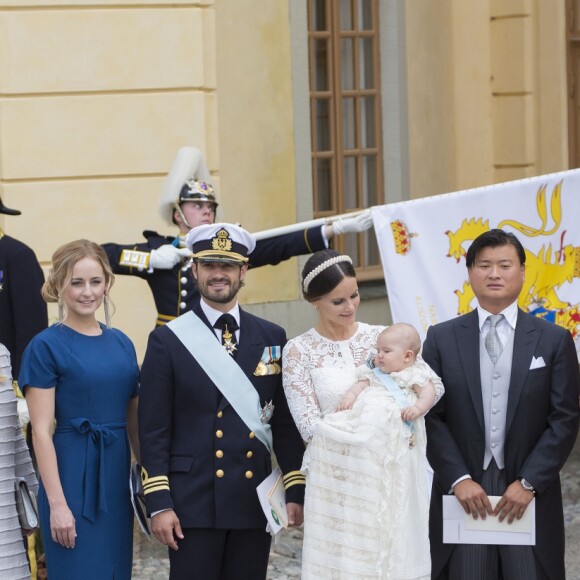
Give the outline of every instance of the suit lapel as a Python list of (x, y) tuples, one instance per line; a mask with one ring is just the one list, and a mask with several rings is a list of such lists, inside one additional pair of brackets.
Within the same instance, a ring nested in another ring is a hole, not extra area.
[(525, 313), (518, 308), (518, 314), (514, 337), (512, 364), (508, 397), (508, 404), (506, 420), (506, 433), (509, 432), (509, 428), (514, 417), (529, 370), (533, 355), (535, 351), (540, 335), (535, 326), (533, 316)]
[[(236, 362), (252, 383), (253, 381), (253, 373), (257, 366), (262, 354), (263, 346), (260, 336), (252, 319), (240, 307), (240, 341), (239, 339), (237, 354), (235, 358)], [(224, 396), (219, 406), (219, 411), (230, 405)]]
[(456, 328), (456, 335), (458, 351), (465, 375), (467, 381), (467, 385), (478, 420), (481, 430), (484, 431), (484, 422), (479, 353), (480, 346), (479, 345), (480, 339), (479, 322), (477, 310), (459, 319)]
[(254, 372), (263, 353), (264, 345), (259, 332), (252, 318), (247, 315), (247, 313), (240, 308), (240, 341), (238, 349), (238, 353), (236, 360), (247, 376), (252, 377)]

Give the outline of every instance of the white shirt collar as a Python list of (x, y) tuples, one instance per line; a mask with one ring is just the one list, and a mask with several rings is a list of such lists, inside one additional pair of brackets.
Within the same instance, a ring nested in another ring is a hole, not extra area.
[[(515, 330), (517, 321), (518, 309), (517, 300), (499, 313), (499, 314), (503, 314), (505, 320), (511, 328)], [(480, 332), (484, 324), (488, 317), (492, 314), (484, 309), (478, 305), (477, 308), (479, 320), (479, 326)]]
[[(211, 325), (213, 327), (217, 321), (224, 312), (219, 311), (210, 306), (201, 298), (200, 303), (201, 308)], [(239, 304), (236, 302), (235, 306), (227, 313), (231, 314), (240, 326), (240, 315)]]

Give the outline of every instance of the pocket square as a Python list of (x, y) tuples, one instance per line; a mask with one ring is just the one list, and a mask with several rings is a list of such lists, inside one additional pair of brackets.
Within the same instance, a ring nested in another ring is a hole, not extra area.
[(532, 370), (542, 368), (546, 366), (544, 359), (541, 356), (537, 358), (536, 357), (532, 357), (531, 366), (530, 364), (529, 370)]

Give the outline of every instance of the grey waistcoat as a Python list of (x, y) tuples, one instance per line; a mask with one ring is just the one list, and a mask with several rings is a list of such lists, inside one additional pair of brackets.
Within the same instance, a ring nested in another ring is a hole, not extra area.
[(512, 363), (514, 332), (510, 332), (510, 337), (503, 346), (503, 351), (495, 366), (493, 364), (485, 347), (483, 338), (480, 339), (480, 366), (483, 409), (485, 425), (485, 449), (483, 469), (487, 469), (492, 457), (500, 469), (504, 469), (504, 457), (505, 429), (507, 413), (508, 395)]

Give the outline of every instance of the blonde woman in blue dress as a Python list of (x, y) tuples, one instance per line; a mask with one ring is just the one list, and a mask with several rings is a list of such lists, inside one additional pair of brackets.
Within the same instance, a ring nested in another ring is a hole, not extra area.
[[(288, 342), (283, 353), (283, 382), (290, 410), (307, 446), (303, 467), (306, 477), (306, 494), (304, 508), (304, 540), (302, 558), (302, 578), (306, 580), (320, 579), (365, 580), (428, 580), (430, 576), (430, 555), (428, 533), (428, 496), (425, 452), (426, 442), (423, 417), (413, 420), (413, 442), (411, 446), (410, 427), (403, 419), (401, 405), (387, 388), (364, 387), (348, 411), (337, 412), (346, 393), (360, 378), (370, 352), (377, 347), (377, 338), (386, 328), (355, 321), (360, 299), (355, 272), (350, 258), (330, 249), (313, 255), (306, 263), (302, 275), (302, 294), (316, 309), (319, 318), (315, 327)], [(434, 388), (439, 399), (443, 392), (441, 382), (433, 375)], [(409, 402), (414, 402), (417, 396), (408, 388)], [(418, 358), (416, 364), (427, 366)]]
[[(19, 383), (25, 394), (33, 427), (33, 438), (40, 476), (39, 511), (48, 576), (52, 580), (128, 580), (131, 576), (132, 562), (133, 514), (130, 501), (128, 478), (130, 463), (129, 435), (134, 453), (138, 458), (137, 427), (138, 368), (134, 347), (126, 335), (110, 326), (108, 312), (108, 294), (114, 279), (105, 251), (92, 241), (78, 240), (61, 246), (53, 255), (53, 266), (42, 289), (46, 302), (58, 302), (62, 320), (37, 335), (26, 348), (21, 365)], [(107, 325), (97, 322), (96, 313), (103, 303)]]
[(23, 541), (23, 532), (20, 526), (16, 509), (14, 484), (17, 479), (24, 478), (32, 492), (36, 495), (38, 486), (31, 459), (23, 435), (17, 409), (17, 403), (12, 384), (12, 377), (9, 351), (0, 343), (0, 579), (5, 580), (30, 580), (30, 570)]

